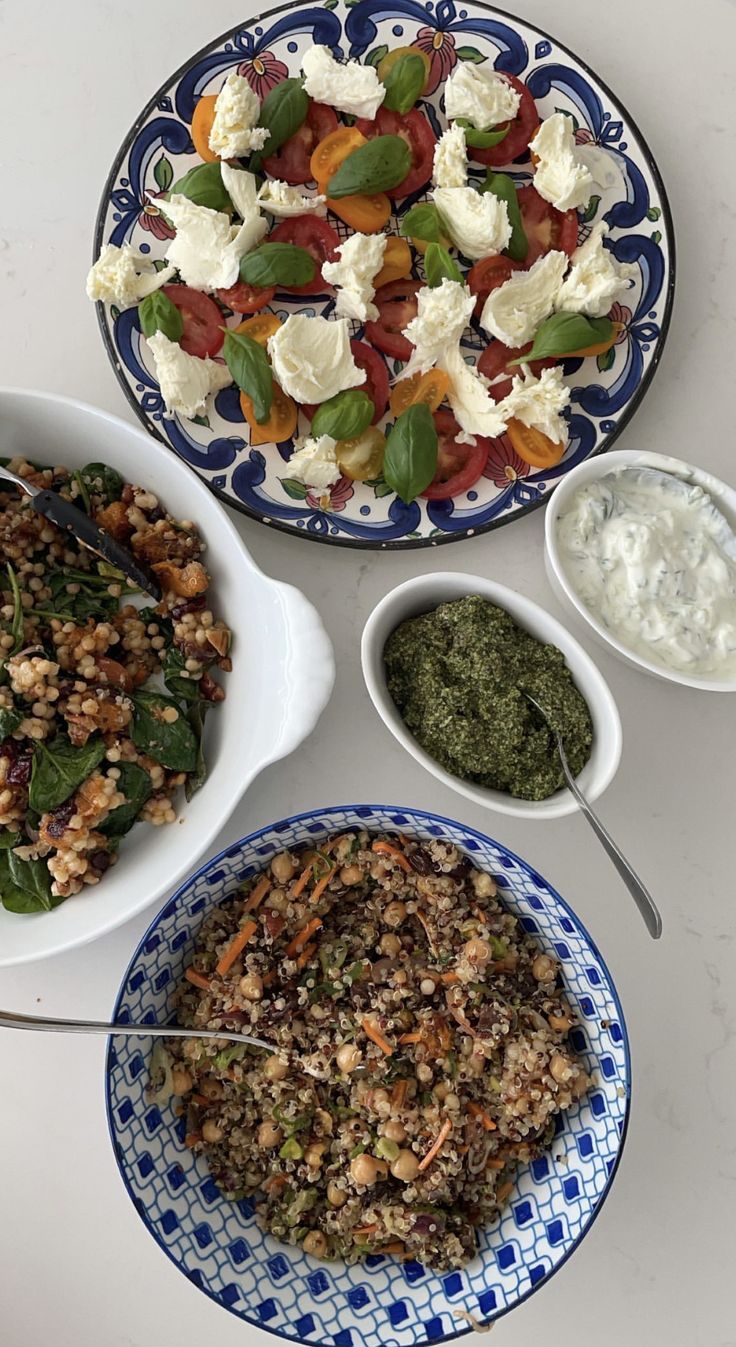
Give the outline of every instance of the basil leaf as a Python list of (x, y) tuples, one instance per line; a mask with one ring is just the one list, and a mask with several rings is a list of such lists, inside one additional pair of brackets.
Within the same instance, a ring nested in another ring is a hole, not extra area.
[(430, 242), (427, 246), (424, 261), (425, 273), (428, 286), (433, 288), (439, 286), (445, 278), (462, 283), (463, 277), (459, 267), (446, 249), (436, 242)]
[(92, 773), (105, 756), (106, 747), (103, 739), (98, 734), (90, 738), (84, 746), (74, 746), (65, 735), (60, 734), (48, 743), (38, 742), (35, 746), (29, 794), (30, 807), (40, 813), (48, 812), (63, 804)]
[(183, 332), (183, 319), (179, 310), (161, 289), (145, 297), (138, 305), (138, 317), (141, 330), (144, 336), (148, 337), (160, 330), (171, 342), (179, 342)]
[(102, 496), (109, 503), (120, 499), (125, 485), (123, 477), (114, 469), (103, 463), (92, 462), (82, 467), (80, 475), (90, 493)]
[(444, 229), (440, 215), (434, 204), (424, 203), (412, 207), (401, 219), (400, 231), (402, 235), (426, 241), (440, 242), (445, 236)]
[(489, 192), (506, 203), (509, 222), (511, 226), (511, 238), (505, 251), (514, 261), (523, 262), (528, 255), (528, 241), (523, 226), (515, 183), (509, 175), (501, 173), (495, 173), (489, 170), (486, 180), (480, 187), (481, 194)]
[(15, 887), (32, 896), (38, 905), (30, 910), (50, 910), (52, 906), (51, 884), (52, 878), (46, 862), (42, 859), (22, 860), (11, 850), (6, 852), (3, 858), (6, 862), (8, 876)]
[(10, 628), (10, 634), (13, 639), (13, 645), (7, 654), (12, 655), (16, 653), (22, 648), (24, 639), (24, 613), (20, 589), (16, 573), (12, 566), (9, 562), (6, 568), (13, 599), (13, 616)]
[(290, 78), (282, 81), (271, 89), (262, 103), (258, 125), (269, 130), (269, 136), (258, 154), (259, 160), (273, 154), (278, 149), (293, 135), (297, 132), (306, 119), (309, 108), (309, 99), (299, 78)]
[[(183, 710), (173, 698), (158, 693), (138, 691), (131, 696), (134, 708), (131, 737), (136, 747), (165, 767), (174, 771), (193, 772), (197, 764), (197, 744), (195, 736)], [(169, 709), (177, 710), (177, 719), (170, 722), (163, 718), (164, 712)]]
[[(220, 161), (199, 164), (187, 172), (170, 190), (170, 195), (178, 194), (184, 196), (196, 204), (217, 211), (232, 213), (234, 207), (222, 181)], [(165, 204), (162, 209), (165, 215)]]
[(402, 137), (395, 135), (379, 135), (349, 154), (328, 181), (327, 196), (333, 199), (340, 199), (346, 196), (360, 194), (370, 194), (391, 190), (402, 182), (410, 170), (412, 162), (411, 150)]
[(613, 333), (613, 324), (608, 317), (593, 319), (577, 313), (559, 312), (552, 315), (542, 323), (535, 336), (532, 347), (525, 355), (508, 362), (509, 365), (517, 365), (548, 357), (561, 357), (574, 353), (591, 345), (609, 341)]
[(205, 717), (209, 708), (209, 703), (200, 701), (190, 706), (187, 715), (189, 725), (194, 735), (197, 747), (196, 756), (196, 763), (194, 769), (187, 778), (184, 785), (185, 795), (188, 802), (204, 783), (207, 777), (207, 767), (203, 747), (203, 738)]
[(383, 81), (386, 91), (383, 107), (404, 115), (415, 105), (423, 90), (426, 80), (426, 67), (421, 57), (413, 53), (406, 53), (395, 63)]
[(321, 404), (317, 409), (312, 420), (311, 431), (312, 436), (328, 435), (336, 440), (351, 439), (357, 437), (370, 425), (375, 413), (375, 406), (371, 398), (362, 390), (354, 389), (341, 392)]
[(270, 413), (273, 397), (273, 377), (271, 367), (265, 352), (259, 344), (245, 334), (228, 331), (225, 337), (223, 348), (223, 354), (228, 367), (238, 387), (252, 399), (256, 419), (261, 425), (267, 421)]
[(125, 794), (126, 802), (113, 810), (98, 828), (107, 838), (119, 838), (130, 830), (138, 817), (143, 806), (151, 795), (153, 788), (151, 777), (146, 770), (134, 763), (120, 762), (117, 788)]
[(480, 130), (474, 127), (467, 118), (456, 118), (456, 123), (462, 127), (465, 133), (466, 144), (474, 148), (490, 148), (502, 142), (507, 135), (510, 128), (510, 123), (487, 130)]
[(400, 415), (388, 434), (384, 459), (383, 474), (386, 481), (405, 503), (409, 503), (431, 483), (437, 467), (438, 439), (431, 412), (426, 404), (417, 404), (410, 407)]
[(14, 707), (6, 707), (4, 706), (0, 708), (0, 741), (4, 740), (14, 733), (20, 724), (23, 718), (23, 714)]
[(260, 245), (243, 257), (240, 264), (240, 276), (242, 281), (248, 284), (258, 286), (297, 286), (309, 283), (315, 278), (316, 262), (312, 253), (303, 248), (287, 243), (267, 243)]

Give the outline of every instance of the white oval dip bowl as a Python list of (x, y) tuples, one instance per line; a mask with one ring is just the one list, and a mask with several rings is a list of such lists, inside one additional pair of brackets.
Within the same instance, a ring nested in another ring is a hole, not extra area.
[(584, 623), (590, 633), (601, 645), (627, 665), (662, 680), (702, 690), (720, 692), (736, 692), (736, 676), (719, 678), (712, 674), (690, 675), (651, 660), (633, 650), (617, 638), (580, 598), (566, 570), (558, 539), (559, 521), (569, 507), (576, 491), (581, 487), (600, 479), (617, 468), (651, 468), (677, 477), (690, 484), (699, 486), (709, 494), (717, 508), (736, 533), (736, 490), (708, 473), (682, 460), (650, 452), (632, 450), (611, 452), (580, 464), (560, 481), (547, 507), (545, 519), (545, 568), (550, 585), (558, 601), (580, 622)]
[(157, 828), (141, 822), (122, 841), (119, 860), (98, 885), (87, 887), (52, 911), (23, 916), (0, 909), (0, 967), (31, 961), (84, 944), (117, 927), (162, 897), (191, 871), (216, 838), (251, 782), (267, 765), (291, 753), (313, 729), (330, 696), (334, 680), (333, 650), (315, 609), (296, 588), (265, 576), (256, 566), (221, 503), (171, 450), (132, 425), (83, 403), (42, 393), (0, 388), (3, 458), (24, 454), (35, 462), (78, 468), (91, 461), (110, 463), (128, 481), (151, 490), (174, 517), (194, 520), (206, 544), (203, 560), (212, 578), (212, 605), (233, 631), (232, 670), (221, 678), (227, 696), (208, 716), (204, 735), (209, 777), (190, 802), (176, 794), (177, 822)]
[(555, 645), (563, 654), (574, 680), (588, 705), (593, 723), (594, 737), (591, 756), (578, 779), (580, 788), (591, 802), (599, 797), (611, 782), (618, 768), (622, 747), (622, 732), (619, 714), (611, 692), (592, 660), (569, 632), (540, 606), (513, 590), (477, 575), (450, 572), (430, 574), (408, 581), (389, 592), (374, 609), (365, 626), (362, 639), (362, 669), (371, 700), (388, 729), (417, 762), (447, 786), (474, 803), (514, 817), (529, 819), (555, 819), (574, 813), (579, 806), (565, 787), (544, 801), (528, 801), (466, 781), (450, 773), (419, 745), (404, 723), (386, 685), (383, 652), (388, 636), (405, 620), (436, 608), (439, 604), (476, 594), (507, 611), (519, 626), (544, 643)]

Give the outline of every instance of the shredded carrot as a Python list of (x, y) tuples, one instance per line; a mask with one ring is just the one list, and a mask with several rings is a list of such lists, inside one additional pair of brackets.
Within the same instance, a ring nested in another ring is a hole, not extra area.
[(185, 971), (185, 977), (191, 984), (200, 989), (207, 991), (211, 990), (211, 981), (195, 969), (195, 968), (191, 967)]
[(497, 1125), (482, 1108), (481, 1106), (472, 1101), (468, 1103), (468, 1111), (479, 1120), (486, 1131), (492, 1131), (497, 1130)]
[(185, 1146), (190, 1149), (193, 1149), (201, 1139), (201, 1133), (196, 1132), (186, 1134), (185, 1139)]
[(452, 1122), (447, 1118), (441, 1128), (434, 1142), (419, 1164), (419, 1172), (426, 1170), (440, 1151), (445, 1141), (452, 1132)]
[(334, 866), (317, 882), (310, 896), (310, 903), (316, 903), (324, 892), (336, 871), (337, 867)]
[(430, 949), (433, 949), (433, 942), (429, 927), (426, 913), (419, 909), (417, 909), (415, 913), (416, 916), (424, 930)]
[(505, 1166), (505, 1159), (494, 1157), (487, 1161), (486, 1168), (495, 1171), (501, 1171)]
[(192, 1094), (191, 1101), (192, 1102), (203, 1108), (210, 1107), (213, 1101), (201, 1094)]
[(393, 1054), (394, 1048), (373, 1024), (370, 1019), (366, 1017), (361, 1022), (362, 1027), (367, 1036), (376, 1044), (385, 1055), (389, 1056)]
[(251, 912), (256, 910), (271, 887), (271, 879), (266, 875), (262, 875), (250, 894), (245, 905), (245, 912)]
[(322, 919), (318, 917), (314, 917), (297, 933), (285, 948), (285, 953), (287, 957), (291, 957), (299, 952), (308, 941), (313, 934), (322, 926)]
[(221, 956), (216, 966), (216, 972), (222, 976), (226, 975), (243, 949), (257, 929), (257, 922), (250, 920), (243, 924)]
[(293, 897), (297, 897), (303, 892), (307, 885), (312, 872), (312, 863), (310, 862), (303, 870), (294, 884), (291, 893)]
[(315, 951), (316, 947), (316, 942), (312, 942), (303, 949), (296, 961), (296, 967), (300, 970), (308, 963)]
[(514, 1185), (513, 1181), (507, 1181), (499, 1187), (496, 1193), (496, 1198), (499, 1203), (504, 1202), (508, 1197), (513, 1189)]
[(371, 1223), (362, 1227), (358, 1227), (353, 1230), (353, 1235), (360, 1238), (374, 1233), (378, 1228), (378, 1223)]
[(401, 1035), (398, 1041), (401, 1044), (410, 1044), (422, 1042), (422, 1034), (419, 1032), (411, 1032)]
[(373, 852), (389, 856), (403, 869), (408, 873), (411, 873), (412, 868), (408, 860), (402, 851), (397, 847), (386, 841), (375, 841), (372, 845)]
[(392, 1108), (402, 1108), (405, 1102), (409, 1082), (405, 1079), (400, 1079), (395, 1084), (392, 1091), (390, 1101)]
[(281, 1174), (275, 1174), (268, 1178), (262, 1185), (264, 1191), (269, 1195), (276, 1194), (282, 1191), (287, 1186), (287, 1180), (285, 1175)]
[(457, 1147), (458, 1154), (462, 1155), (466, 1155), (470, 1149), (468, 1144), (464, 1144)]
[(439, 979), (445, 984), (453, 984), (459, 982), (459, 975), (454, 971), (450, 970), (441, 974)]
[(406, 1252), (404, 1244), (400, 1241), (394, 1241), (375, 1250), (375, 1254), (379, 1255), (404, 1255)]

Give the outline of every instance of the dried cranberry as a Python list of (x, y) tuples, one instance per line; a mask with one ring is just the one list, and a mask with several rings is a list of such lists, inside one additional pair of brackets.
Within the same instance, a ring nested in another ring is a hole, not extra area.
[(170, 615), (172, 619), (177, 620), (186, 614), (203, 610), (206, 606), (206, 595), (200, 594), (175, 605), (170, 611)]
[(63, 835), (71, 818), (75, 811), (74, 796), (51, 812), (50, 810), (49, 819), (45, 830), (49, 837), (59, 838)]
[(159, 505), (146, 512), (148, 521), (151, 523), (155, 523), (166, 518), (165, 513)]
[(89, 855), (89, 862), (93, 870), (100, 874), (104, 874), (109, 867), (111, 862), (110, 853), (103, 849), (97, 849)]
[(412, 867), (417, 873), (425, 876), (430, 874), (439, 872), (440, 867), (435, 863), (427, 852), (422, 847), (418, 847), (408, 853), (408, 859)]
[(467, 858), (463, 858), (456, 867), (449, 872), (449, 877), (456, 879), (462, 879), (466, 878), (470, 871), (471, 867), (469, 860)]
[(10, 759), (11, 765), (8, 770), (6, 777), (7, 784), (11, 786), (25, 786), (29, 783), (32, 769), (33, 755), (24, 748), (15, 740), (9, 739), (3, 742), (1, 751), (2, 755)]

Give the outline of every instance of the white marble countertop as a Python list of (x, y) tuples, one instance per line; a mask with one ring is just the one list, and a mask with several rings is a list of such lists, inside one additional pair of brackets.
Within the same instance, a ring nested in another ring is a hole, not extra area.
[[(335, 645), (340, 669), (334, 697), (316, 733), (294, 757), (265, 772), (225, 828), (220, 844), (299, 808), (362, 799), (430, 807), (487, 830), (530, 860), (571, 902), (597, 940), (617, 981), (628, 1020), (634, 1059), (633, 1117), (623, 1162), (602, 1216), (564, 1270), (494, 1330), (508, 1347), (535, 1347), (543, 1340), (579, 1347), (609, 1347), (630, 1341), (657, 1347), (735, 1347), (732, 1299), (736, 1149), (734, 1122), (734, 700), (657, 683), (592, 650), (619, 703), (625, 734), (623, 765), (601, 804), (604, 817), (653, 890), (663, 911), (665, 937), (655, 946), (586, 825), (577, 817), (529, 826), (473, 808), (420, 770), (381, 727), (368, 701), (359, 670), (359, 633), (369, 610), (391, 586), (430, 567), (480, 572), (513, 586), (557, 612), (542, 570), (542, 516), (538, 513), (495, 533), (429, 554), (383, 555), (304, 545), (243, 519), (239, 526), (258, 563), (270, 574), (299, 583), (321, 611)], [(252, 0), (224, 0), (212, 8), (186, 0), (124, 0), (37, 5), (5, 0), (0, 9), (4, 104), (0, 173), (2, 301), (0, 382), (69, 394), (132, 418), (101, 346), (94, 311), (83, 296), (93, 223), (104, 178), (121, 139), (155, 86), (206, 41), (256, 10)], [(1, 1337), (8, 1347), (174, 1347), (217, 1341), (219, 1347), (274, 1341), (210, 1303), (173, 1268), (141, 1226), (116, 1173), (103, 1108), (103, 1040), (6, 1034), (0, 1042), (2, 1193), (0, 1232)], [(736, 14), (734, 0), (626, 0), (584, 7), (574, 0), (525, 0), (523, 14), (553, 32), (592, 65), (629, 106), (658, 159), (675, 215), (679, 276), (671, 335), (652, 388), (617, 446), (678, 453), (735, 482), (733, 403), (736, 272), (727, 252), (735, 221), (733, 66)], [(104, 1018), (149, 912), (93, 946), (31, 967), (0, 971), (0, 1006)]]

